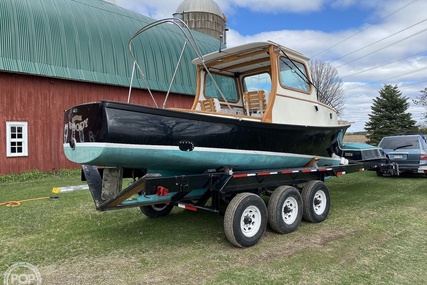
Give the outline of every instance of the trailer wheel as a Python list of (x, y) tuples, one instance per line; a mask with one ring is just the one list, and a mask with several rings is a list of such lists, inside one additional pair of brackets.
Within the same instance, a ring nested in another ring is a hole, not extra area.
[(303, 205), (301, 196), (299, 192), (296, 188), (289, 186), (281, 186), (276, 188), (270, 197), (268, 205), (268, 219), (270, 227), (276, 232), (282, 234), (290, 233), (296, 230), (301, 222), (303, 209)]
[(142, 213), (148, 217), (152, 218), (156, 218), (165, 216), (169, 214), (172, 210), (174, 206), (175, 205), (171, 204), (161, 203), (163, 204), (158, 204), (145, 206), (141, 206), (140, 209)]
[(224, 219), (224, 227), (225, 235), (232, 244), (238, 247), (249, 247), (255, 245), (262, 237), (265, 231), (267, 223), (267, 208), (262, 198), (255, 194), (251, 193), (240, 193), (233, 198), (226, 209)]
[(302, 191), (302, 195), (304, 208), (303, 213), (303, 219), (309, 222), (316, 223), (322, 222), (326, 219), (329, 212), (330, 206), (330, 193), (328, 187), (321, 181), (317, 180), (313, 180), (306, 183)]

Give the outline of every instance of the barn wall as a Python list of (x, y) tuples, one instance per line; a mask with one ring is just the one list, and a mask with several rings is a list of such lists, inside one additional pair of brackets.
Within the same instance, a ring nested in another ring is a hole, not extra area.
[[(41, 77), (0, 72), (0, 141), (0, 155), (1, 159), (0, 168), (0, 174), (18, 173), (29, 170), (56, 171), (60, 169), (79, 168), (80, 166), (67, 160), (62, 150), (63, 134), (63, 111), (74, 105), (102, 100), (113, 100), (126, 102), (128, 97), (128, 88)], [(19, 121), (28, 122), (28, 157), (20, 157), (14, 158), (6, 157), (6, 121)], [(167, 102), (167, 107), (174, 107), (187, 108), (191, 107), (194, 96), (171, 94)], [(153, 101), (146, 90), (133, 90), (131, 99), (131, 103), (154, 106)], [(165, 97), (164, 92), (153, 92), (158, 105), (161, 106)]]

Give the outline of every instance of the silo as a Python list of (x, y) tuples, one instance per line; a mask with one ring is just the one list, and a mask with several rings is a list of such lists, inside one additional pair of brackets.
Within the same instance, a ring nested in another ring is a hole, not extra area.
[(176, 11), (173, 16), (181, 19), (188, 25), (190, 29), (209, 35), (221, 40), (225, 45), (226, 41), (225, 31), (227, 30), (226, 25), (226, 17), (225, 17), (217, 3), (212, 0), (184, 0), (178, 7)]

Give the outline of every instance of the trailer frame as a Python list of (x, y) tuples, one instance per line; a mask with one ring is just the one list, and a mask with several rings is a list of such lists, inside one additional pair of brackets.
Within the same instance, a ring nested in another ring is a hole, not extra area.
[[(144, 214), (151, 218), (165, 216), (176, 206), (193, 211), (204, 210), (224, 216), (224, 228), (226, 235), (230, 242), (239, 247), (247, 247), (256, 244), (263, 235), (268, 220), (273, 229), (280, 233), (287, 233), (296, 229), (303, 217), (313, 222), (320, 222), (326, 219), (330, 207), (329, 188), (323, 183), (327, 177), (338, 176), (355, 172), (363, 171), (363, 164), (355, 164), (319, 167), (315, 163), (311, 166), (307, 167), (280, 169), (267, 169), (243, 171), (234, 171), (232, 167), (225, 167), (199, 174), (168, 176), (152, 173), (145, 174), (141, 177), (134, 177), (135, 171), (118, 168), (99, 168), (95, 166), (87, 165), (82, 165), (82, 176), (87, 182), (97, 210), (102, 211), (116, 210), (126, 208), (139, 207)], [(268, 211), (260, 196), (275, 196), (274, 200), (278, 205), (269, 207)], [(135, 181), (122, 190), (123, 178), (133, 177)], [(320, 213), (316, 213), (316, 208), (322, 206)], [(254, 234), (253, 223), (258, 223)], [(270, 208), (274, 208), (279, 213), (271, 212)], [(139, 171), (137, 175), (142, 175), (144, 171)]]

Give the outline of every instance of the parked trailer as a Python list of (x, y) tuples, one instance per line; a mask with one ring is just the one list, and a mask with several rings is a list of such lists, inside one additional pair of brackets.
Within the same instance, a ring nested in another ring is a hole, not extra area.
[[(247, 247), (255, 245), (262, 238), (268, 223), (275, 232), (283, 234), (295, 231), (300, 224), (302, 219), (314, 223), (321, 222), (327, 218), (330, 206), (330, 195), (329, 190), (324, 181), (326, 177), (342, 175), (363, 170), (363, 164), (353, 164), (342, 166), (320, 167), (315, 166), (302, 168), (241, 171), (234, 171), (231, 167), (200, 174), (162, 177), (158, 174), (147, 174), (137, 179), (135, 172), (116, 168), (106, 168), (101, 170), (94, 166), (82, 165), (83, 172), (98, 211), (114, 210), (133, 207), (140, 207), (142, 213), (151, 218), (161, 217), (170, 213), (174, 206), (194, 211), (203, 210), (224, 215), (224, 229), (227, 239), (234, 245), (238, 247)], [(122, 190), (123, 177), (135, 177), (135, 182)], [(268, 207), (261, 196), (269, 196)]]

